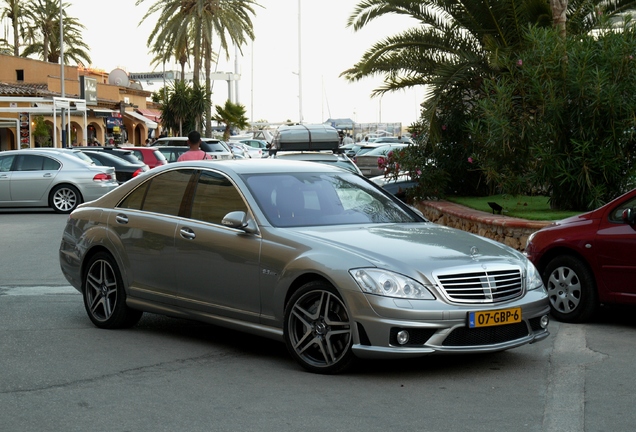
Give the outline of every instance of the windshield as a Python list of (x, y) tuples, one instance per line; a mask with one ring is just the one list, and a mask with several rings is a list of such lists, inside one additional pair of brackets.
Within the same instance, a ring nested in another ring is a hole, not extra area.
[(278, 227), (313, 226), (322, 226), (346, 224), (387, 223), (398, 223), (421, 222), (416, 216), (396, 202), (388, 195), (367, 182), (363, 178), (351, 173), (344, 172), (340, 173), (305, 173), (257, 174), (246, 176), (246, 182), (255, 199), (271, 224)]

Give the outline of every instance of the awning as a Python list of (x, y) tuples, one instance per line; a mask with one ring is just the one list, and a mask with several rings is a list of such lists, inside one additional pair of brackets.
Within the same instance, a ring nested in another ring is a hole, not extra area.
[(161, 120), (162, 113), (160, 110), (152, 109), (137, 109), (137, 112), (150, 119), (151, 120), (159, 123)]
[(144, 122), (149, 129), (155, 129), (158, 127), (157, 123), (140, 114), (136, 112), (128, 111), (127, 110), (124, 114), (127, 116), (132, 118), (138, 121), (140, 121)]
[(92, 108), (89, 110), (93, 113), (94, 117), (102, 118), (103, 117), (109, 117), (113, 116), (113, 110), (109, 109), (104, 109)]

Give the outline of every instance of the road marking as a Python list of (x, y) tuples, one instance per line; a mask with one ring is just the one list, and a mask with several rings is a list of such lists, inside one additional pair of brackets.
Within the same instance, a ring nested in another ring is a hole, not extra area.
[(34, 296), (49, 295), (72, 294), (80, 294), (76, 289), (71, 286), (19, 286), (17, 287), (0, 287), (0, 296)]
[(587, 366), (601, 361), (608, 356), (589, 350), (586, 342), (585, 325), (560, 323), (550, 360), (550, 371), (548, 377), (548, 384), (543, 422), (543, 432), (579, 432), (585, 430), (585, 375)]

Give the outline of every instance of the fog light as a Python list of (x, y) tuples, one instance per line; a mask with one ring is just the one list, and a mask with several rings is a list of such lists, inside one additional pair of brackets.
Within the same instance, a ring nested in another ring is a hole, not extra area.
[(540, 324), (543, 329), (547, 328), (549, 323), (549, 319), (548, 315), (545, 315), (541, 317)]
[(401, 345), (402, 345), (406, 344), (409, 340), (409, 335), (408, 331), (404, 330), (402, 330), (397, 333), (397, 342)]

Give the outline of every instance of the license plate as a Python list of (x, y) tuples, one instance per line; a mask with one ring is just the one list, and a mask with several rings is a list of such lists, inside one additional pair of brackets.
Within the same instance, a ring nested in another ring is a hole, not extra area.
[(521, 308), (512, 308), (500, 310), (490, 311), (470, 312), (468, 319), (469, 327), (471, 328), (493, 326), (503, 325), (521, 322)]

